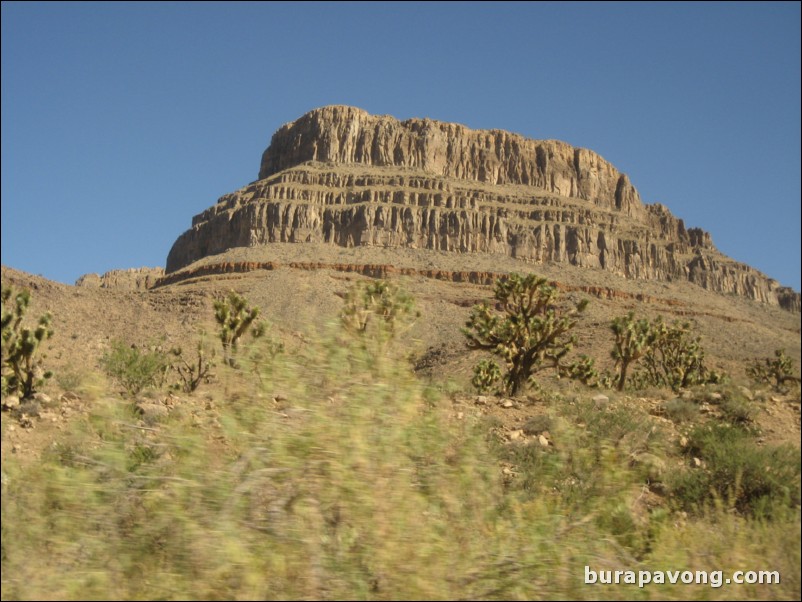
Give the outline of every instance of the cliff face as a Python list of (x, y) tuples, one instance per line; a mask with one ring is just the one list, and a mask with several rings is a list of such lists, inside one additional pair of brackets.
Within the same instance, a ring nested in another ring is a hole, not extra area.
[(192, 228), (180, 236), (167, 256), (167, 274), (208, 255), (220, 253), (232, 247), (261, 245), (277, 242), (323, 242), (346, 247), (359, 246), (408, 247), (462, 253), (500, 253), (531, 262), (560, 262), (609, 271), (629, 278), (690, 281), (714, 291), (737, 294), (799, 312), (800, 296), (761, 274), (718, 253), (706, 231), (687, 228), (662, 205), (643, 205), (630, 180), (597, 154), (556, 141), (535, 141), (502, 131), (473, 131), (461, 125), (414, 119), (402, 122), (386, 116), (377, 117), (352, 107), (324, 107), (278, 129), (262, 158), (259, 181), (229, 195), (193, 219)]
[(277, 130), (262, 158), (259, 179), (267, 178), (284, 170), (309, 161), (340, 164), (357, 164), (380, 167), (405, 167), (444, 177), (499, 185), (516, 184), (535, 187), (560, 196), (579, 198), (632, 214), (643, 211), (639, 195), (627, 178), (597, 154), (559, 141), (538, 141), (500, 130), (474, 131), (461, 125), (414, 118), (403, 122), (389, 116), (374, 116), (354, 107), (330, 106), (313, 111)]

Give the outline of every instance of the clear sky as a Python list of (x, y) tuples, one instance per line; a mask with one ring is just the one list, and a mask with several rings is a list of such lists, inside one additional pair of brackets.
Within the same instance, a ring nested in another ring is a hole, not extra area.
[(718, 249), (800, 290), (800, 3), (421, 3), (289, 3), (66, 3), (2, 2), (2, 263), (69, 284), (86, 272), (163, 264), (172, 244), (198, 214), (223, 195), (257, 179), (261, 155), (276, 128), (323, 104), (346, 104), (399, 118), (427, 117), (477, 128), (499, 128), (541, 139), (557, 139), (594, 150), (629, 175), (646, 203), (661, 202), (689, 226), (709, 230)]

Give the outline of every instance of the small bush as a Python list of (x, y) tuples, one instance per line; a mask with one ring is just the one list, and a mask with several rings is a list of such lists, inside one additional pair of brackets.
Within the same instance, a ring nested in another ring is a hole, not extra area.
[(676, 423), (690, 422), (698, 418), (700, 413), (698, 404), (692, 401), (677, 398), (663, 403), (662, 408), (666, 416), (671, 420)]
[(753, 403), (739, 396), (725, 397), (720, 404), (720, 408), (722, 412), (723, 418), (733, 424), (740, 425), (747, 425), (753, 423), (757, 414), (757, 410)]
[(86, 376), (84, 372), (71, 367), (64, 367), (55, 376), (55, 380), (58, 386), (65, 392), (78, 392), (81, 388), (84, 382)]
[(161, 386), (170, 367), (169, 359), (164, 352), (157, 348), (151, 351), (142, 351), (134, 345), (129, 345), (122, 341), (116, 340), (112, 342), (111, 348), (101, 359), (101, 366), (108, 376), (121, 386), (129, 396), (134, 397), (145, 388)]

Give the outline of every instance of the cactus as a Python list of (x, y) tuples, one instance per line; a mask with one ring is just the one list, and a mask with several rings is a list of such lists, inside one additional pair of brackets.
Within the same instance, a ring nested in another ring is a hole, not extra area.
[(224, 361), (233, 367), (236, 363), (234, 357), (237, 351), (239, 341), (249, 330), (254, 338), (260, 338), (265, 333), (265, 325), (256, 321), (260, 311), (258, 307), (249, 307), (246, 299), (232, 290), (226, 298), (214, 302), (215, 318), (220, 327), (220, 339), (223, 347)]
[(652, 326), (654, 339), (650, 348), (643, 358), (643, 381), (648, 385), (669, 387), (675, 391), (692, 385), (718, 381), (718, 375), (708, 370), (704, 364), (705, 352), (701, 344), (701, 337), (692, 335), (692, 324), (675, 321), (670, 325), (665, 325), (659, 317)]
[(486, 359), (479, 362), (474, 369), (474, 375), (471, 381), (472, 385), (481, 393), (485, 393), (492, 389), (501, 378), (501, 371), (496, 361)]
[(212, 381), (214, 377), (212, 370), (215, 366), (213, 359), (215, 354), (213, 349), (209, 349), (205, 340), (202, 335), (196, 346), (196, 359), (187, 359), (181, 347), (172, 348), (171, 353), (174, 357), (170, 367), (178, 374), (181, 381), (180, 386), (185, 393), (190, 393), (196, 390), (202, 382), (208, 383)]
[(411, 324), (411, 319), (420, 315), (415, 309), (412, 297), (393, 283), (385, 280), (378, 280), (355, 285), (346, 294), (343, 308), (340, 315), (341, 321), (346, 331), (361, 337), (368, 336), (372, 337), (381, 343), (394, 339), (400, 328), (408, 328)]
[(568, 334), (576, 324), (578, 315), (587, 307), (587, 300), (582, 301), (565, 313), (555, 305), (558, 298), (558, 291), (548, 284), (547, 280), (534, 275), (523, 276), (514, 273), (495, 283), (494, 296), (501, 310), (500, 314), (491, 309), (486, 303), (474, 307), (463, 333), (466, 337), (468, 348), (487, 350), (505, 359), (507, 371), (503, 378), (506, 390), (511, 394), (518, 392), (537, 371), (545, 367), (558, 368), (561, 361), (575, 344), (575, 337)]
[(582, 353), (577, 360), (565, 366), (561, 366), (559, 373), (561, 377), (566, 377), (571, 379), (578, 380), (589, 387), (610, 386), (612, 381), (612, 376), (606, 371), (600, 374), (595, 365), (595, 361)]
[(52, 318), (49, 312), (40, 317), (35, 329), (23, 327), (22, 323), (30, 302), (30, 290), (15, 291), (12, 287), (2, 287), (2, 374), (0, 378), (3, 395), (14, 394), (29, 398), (42, 383), (53, 374), (42, 369), (42, 356), (38, 354), (41, 344), (54, 334), (51, 326)]
[(617, 374), (616, 388), (620, 391), (625, 387), (628, 369), (646, 353), (654, 340), (655, 333), (647, 319), (635, 320), (634, 312), (629, 312), (627, 316), (615, 318), (610, 325), (615, 337), (614, 347), (611, 354), (616, 364)]
[(631, 381), (635, 388), (642, 388), (648, 386), (665, 386), (677, 390), (696, 384), (720, 382), (723, 376), (708, 370), (704, 364), (705, 353), (701, 343), (701, 337), (693, 335), (691, 324), (676, 321), (667, 326), (660, 316), (651, 323), (645, 319), (635, 320), (633, 311), (626, 316), (617, 318), (610, 324), (616, 339), (611, 354), (616, 363), (618, 390), (623, 390), (626, 383), (628, 369), (638, 361), (643, 365), (632, 376)]
[(785, 383), (790, 382), (800, 384), (800, 377), (793, 375), (794, 368), (791, 358), (785, 355), (784, 349), (777, 349), (774, 353), (774, 358), (755, 359), (747, 369), (747, 373), (754, 380), (759, 383), (771, 384), (776, 391), (781, 392), (785, 389)]

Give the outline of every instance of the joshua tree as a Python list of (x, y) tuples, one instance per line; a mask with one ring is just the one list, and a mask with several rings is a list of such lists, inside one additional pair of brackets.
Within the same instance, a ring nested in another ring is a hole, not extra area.
[(784, 349), (777, 349), (774, 353), (774, 358), (755, 359), (747, 369), (747, 373), (757, 382), (771, 384), (774, 389), (778, 391), (782, 391), (786, 382), (790, 382), (800, 384), (800, 378), (793, 375), (793, 364), (791, 358), (785, 355)]
[(611, 328), (615, 336), (614, 347), (611, 354), (616, 363), (618, 374), (616, 387), (619, 391), (623, 390), (626, 382), (627, 372), (630, 366), (645, 354), (654, 340), (655, 334), (647, 319), (634, 320), (634, 312), (629, 312), (627, 316), (617, 318), (612, 321)]
[(503, 378), (505, 387), (510, 394), (515, 394), (524, 386), (529, 378), (540, 369), (548, 367), (558, 368), (560, 360), (569, 352), (575, 342), (575, 337), (568, 335), (577, 322), (577, 317), (587, 307), (587, 300), (581, 301), (567, 312), (555, 306), (558, 296), (557, 289), (549, 285), (546, 279), (533, 275), (524, 276), (514, 273), (495, 283), (494, 296), (500, 311), (496, 311), (485, 303), (474, 307), (463, 332), (469, 348), (486, 350), (505, 359), (507, 371)]
[(37, 357), (41, 344), (52, 336), (51, 315), (47, 313), (40, 317), (35, 329), (23, 327), (22, 322), (30, 302), (30, 290), (15, 291), (12, 287), (2, 287), (2, 300), (2, 395), (17, 394), (24, 398), (32, 395), (45, 379), (50, 377), (52, 373), (43, 371), (41, 365), (42, 356)]
[(357, 335), (374, 337), (382, 343), (395, 337), (398, 329), (407, 325), (419, 314), (415, 311), (412, 297), (392, 282), (384, 280), (378, 280), (355, 285), (347, 293), (340, 316), (346, 330)]
[(249, 307), (246, 299), (235, 292), (231, 291), (225, 299), (214, 302), (215, 318), (220, 327), (220, 338), (222, 343), (225, 361), (231, 366), (235, 365), (234, 355), (238, 347), (238, 343), (242, 336), (250, 330), (252, 337), (257, 338), (263, 335), (265, 330), (264, 324), (255, 322), (260, 312), (258, 307)]

